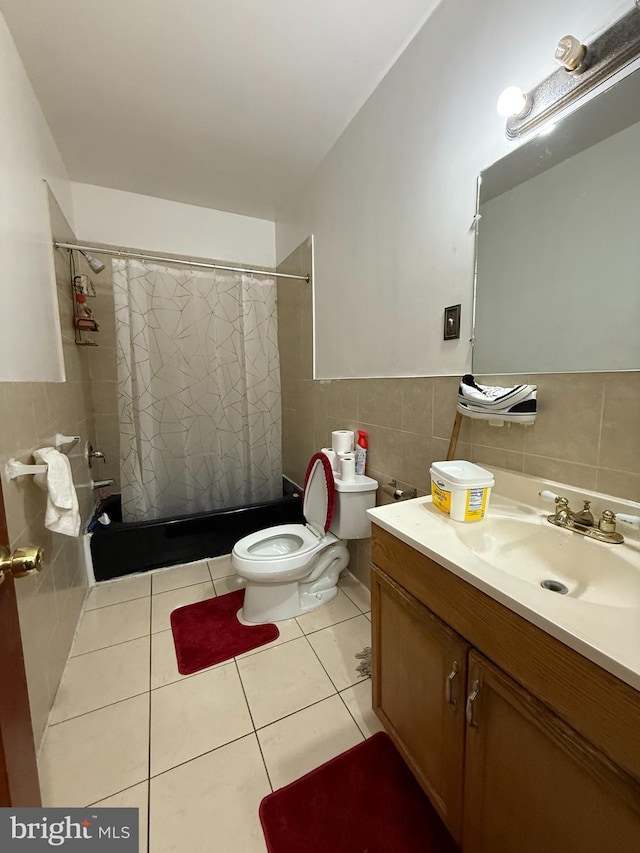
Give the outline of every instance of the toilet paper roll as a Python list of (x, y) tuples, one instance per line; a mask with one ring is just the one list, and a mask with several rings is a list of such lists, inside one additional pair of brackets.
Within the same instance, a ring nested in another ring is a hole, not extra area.
[(355, 454), (340, 454), (340, 478), (345, 482), (351, 482), (355, 481)]
[(354, 452), (354, 432), (350, 430), (337, 430), (332, 432), (332, 448), (337, 454)]
[(328, 458), (331, 464), (332, 470), (337, 473), (339, 470), (339, 460), (337, 454), (333, 449), (327, 448), (321, 448), (321, 452)]

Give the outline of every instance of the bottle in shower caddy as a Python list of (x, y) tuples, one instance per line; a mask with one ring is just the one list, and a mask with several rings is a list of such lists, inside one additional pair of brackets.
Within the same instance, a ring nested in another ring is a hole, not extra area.
[(358, 430), (358, 437), (355, 450), (355, 473), (363, 475), (365, 474), (367, 452), (368, 446), (368, 435), (366, 431)]

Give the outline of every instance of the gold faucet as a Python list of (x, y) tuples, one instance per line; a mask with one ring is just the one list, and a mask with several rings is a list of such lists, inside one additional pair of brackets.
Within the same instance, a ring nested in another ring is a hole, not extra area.
[(611, 510), (604, 510), (597, 524), (590, 509), (590, 501), (585, 500), (583, 508), (578, 514), (570, 508), (568, 498), (557, 496), (555, 498), (556, 510), (554, 514), (548, 516), (547, 520), (556, 526), (567, 529), (609, 544), (620, 544), (624, 543), (624, 538), (616, 529), (616, 516)]

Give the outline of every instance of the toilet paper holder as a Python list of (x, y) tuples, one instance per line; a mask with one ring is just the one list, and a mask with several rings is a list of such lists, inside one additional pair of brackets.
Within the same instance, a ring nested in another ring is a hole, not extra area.
[(409, 489), (401, 489), (397, 487), (397, 479), (392, 479), (383, 489), (387, 494), (391, 494), (394, 499), (398, 501), (412, 499), (417, 497), (417, 488)]

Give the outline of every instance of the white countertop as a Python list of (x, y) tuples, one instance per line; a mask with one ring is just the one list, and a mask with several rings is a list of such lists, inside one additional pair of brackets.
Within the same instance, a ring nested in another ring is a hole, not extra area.
[(401, 540), (636, 689), (640, 691), (640, 607), (636, 596), (618, 597), (615, 604), (596, 603), (599, 589), (605, 589), (608, 579), (603, 576), (589, 581), (586, 599), (553, 593), (530, 581), (490, 564), (490, 550), (500, 546), (486, 522), (492, 518), (524, 520), (535, 536), (536, 527), (545, 525), (557, 534), (558, 560), (562, 561), (564, 536), (580, 541), (569, 545), (577, 554), (584, 553), (593, 564), (609, 559), (605, 549), (623, 549), (615, 557), (623, 560), (626, 577), (632, 578), (634, 590), (640, 588), (640, 540), (635, 532), (619, 526), (626, 540), (623, 545), (612, 545), (598, 542), (570, 531), (556, 529), (545, 520), (554, 507), (544, 504), (536, 494), (541, 489), (549, 489), (570, 498), (572, 507), (579, 508), (578, 496), (593, 500), (593, 515), (608, 507), (616, 511), (640, 515), (640, 505), (535, 478), (492, 469), (496, 477), (496, 486), (491, 497), (485, 520), (472, 523), (453, 522), (432, 505), (430, 496), (394, 503), (368, 510), (370, 520)]

